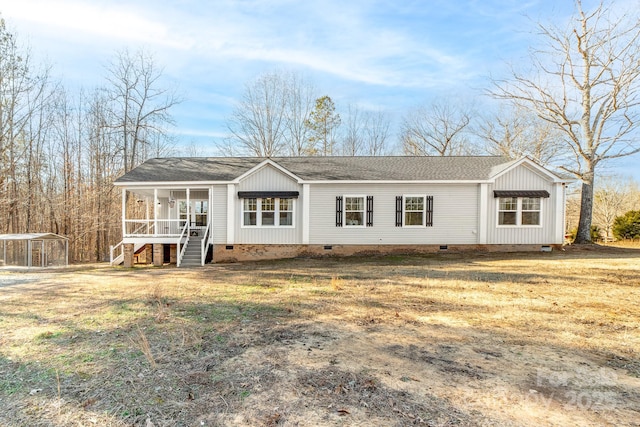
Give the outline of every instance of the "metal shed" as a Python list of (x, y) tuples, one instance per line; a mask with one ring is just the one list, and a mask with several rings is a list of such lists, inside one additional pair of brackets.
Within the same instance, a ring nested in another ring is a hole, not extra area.
[(64, 266), (68, 266), (68, 238), (63, 236), (52, 233), (28, 233), (26, 234), (0, 234), (0, 266), (12, 265), (12, 266), (35, 267)]

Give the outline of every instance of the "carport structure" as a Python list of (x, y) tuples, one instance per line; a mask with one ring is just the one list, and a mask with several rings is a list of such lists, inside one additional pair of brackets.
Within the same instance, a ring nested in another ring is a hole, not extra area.
[(68, 266), (68, 238), (63, 236), (52, 233), (28, 233), (26, 234), (0, 234), (0, 266), (7, 265), (29, 267)]

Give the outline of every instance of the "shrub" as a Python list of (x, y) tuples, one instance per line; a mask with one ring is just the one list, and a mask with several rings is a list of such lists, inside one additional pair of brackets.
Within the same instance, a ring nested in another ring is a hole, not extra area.
[(629, 211), (623, 215), (615, 218), (612, 230), (615, 237), (619, 239), (629, 239), (640, 238), (640, 211)]
[[(596, 225), (592, 225), (591, 227), (590, 236), (591, 241), (594, 242), (601, 240), (601, 232), (600, 228)], [(577, 233), (577, 227), (570, 231), (569, 236), (571, 242), (575, 241), (575, 240)]]

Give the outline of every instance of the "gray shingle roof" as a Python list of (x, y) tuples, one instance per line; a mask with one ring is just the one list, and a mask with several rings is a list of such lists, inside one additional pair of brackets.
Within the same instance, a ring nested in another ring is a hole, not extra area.
[[(502, 165), (510, 163), (506, 158), (493, 156), (428, 157), (387, 156), (382, 157), (276, 157), (271, 160), (298, 177), (306, 181), (329, 181), (342, 180), (365, 181), (387, 180), (406, 181), (467, 181), (486, 180)], [(119, 183), (221, 181), (232, 181), (261, 163), (266, 158), (250, 157), (213, 157), (209, 158), (152, 158), (115, 181)]]

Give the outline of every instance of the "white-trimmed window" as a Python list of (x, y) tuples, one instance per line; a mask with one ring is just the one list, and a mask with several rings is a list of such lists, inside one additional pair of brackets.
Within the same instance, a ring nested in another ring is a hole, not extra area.
[(258, 199), (254, 198), (244, 198), (243, 201), (243, 226), (257, 226), (258, 203)]
[(404, 226), (424, 226), (425, 222), (425, 196), (408, 195), (410, 196), (404, 196)]
[(344, 196), (345, 204), (344, 214), (345, 216), (345, 226), (349, 227), (354, 226), (365, 227), (365, 196)]
[(521, 219), (521, 225), (532, 225), (539, 226), (541, 223), (541, 199), (536, 197), (523, 197), (521, 204), (522, 208)]
[(432, 227), (434, 223), (434, 196), (422, 195), (408, 194), (410, 195), (396, 196), (396, 202), (395, 223), (396, 227)]
[(275, 226), (275, 218), (276, 209), (275, 198), (262, 198), (261, 201), (261, 226)]
[(518, 209), (518, 198), (514, 197), (505, 197), (499, 199), (498, 222), (499, 225), (517, 225)]
[(279, 222), (280, 226), (293, 226), (293, 198), (279, 198)]
[(294, 202), (293, 198), (264, 197), (266, 198), (243, 198), (242, 206), (243, 208), (242, 216), (243, 220), (242, 227), (293, 227), (294, 207)]
[(541, 226), (541, 197), (500, 197), (498, 200), (498, 226)]

